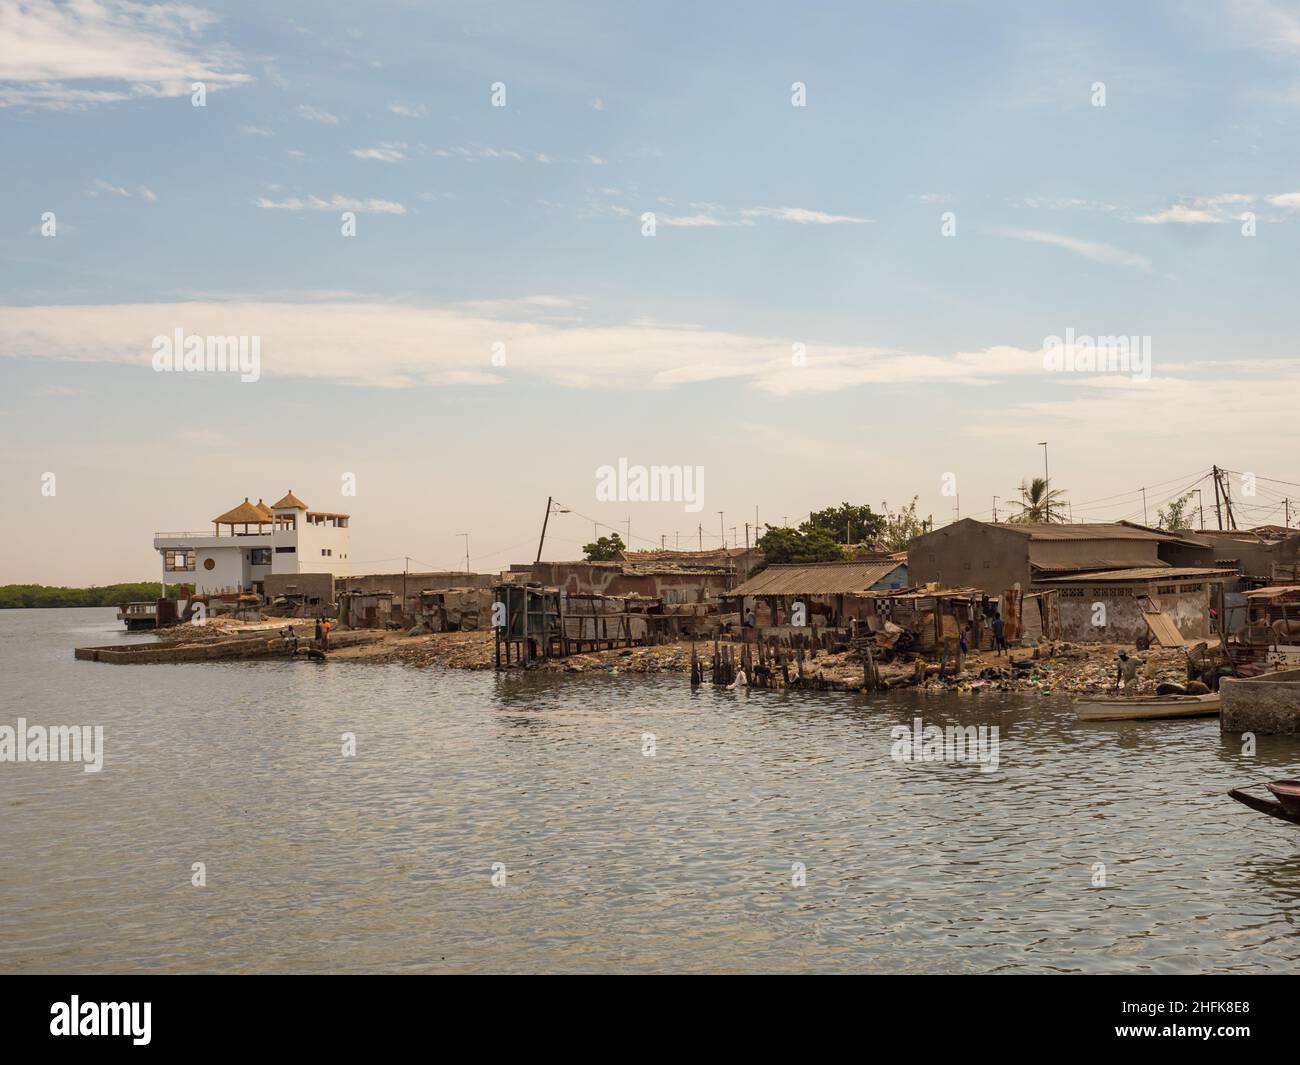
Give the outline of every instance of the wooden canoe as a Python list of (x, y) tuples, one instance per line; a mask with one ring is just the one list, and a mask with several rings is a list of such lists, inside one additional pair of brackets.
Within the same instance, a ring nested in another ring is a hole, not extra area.
[(1082, 721), (1159, 720), (1219, 715), (1220, 709), (1220, 696), (1217, 692), (1199, 695), (1137, 696), (1099, 697), (1076, 699), (1074, 703), (1077, 718)]
[[(1229, 797), (1251, 809), (1288, 822), (1293, 824), (1300, 825), (1300, 812), (1290, 812), (1279, 802), (1270, 800), (1260, 796), (1252, 795), (1243, 789), (1233, 789), (1228, 792)], [(1277, 781), (1264, 785), (1272, 790), (1273, 785), (1282, 784), (1289, 784), (1294, 785), (1296, 781)], [(1258, 785), (1251, 785), (1247, 787), (1253, 787)]]

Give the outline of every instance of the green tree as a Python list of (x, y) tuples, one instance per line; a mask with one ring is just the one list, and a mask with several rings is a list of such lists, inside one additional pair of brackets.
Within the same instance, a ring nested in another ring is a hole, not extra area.
[(594, 542), (583, 546), (584, 556), (587, 561), (617, 561), (624, 550), (626, 546), (617, 532), (608, 537), (601, 537)]
[(758, 545), (764, 556), (764, 566), (771, 564), (820, 562), (844, 560), (845, 554), (840, 544), (827, 533), (815, 529), (808, 531), (802, 526), (798, 529), (768, 526), (766, 532), (758, 539)]
[[(84, 588), (57, 587), (32, 584), (0, 586), (0, 609), (37, 608), (73, 608), (118, 606), (126, 602), (156, 600), (161, 594), (160, 582), (136, 582)], [(183, 590), (186, 595), (192, 590), (190, 586), (173, 585), (167, 587), (168, 598), (176, 598)]]
[(1007, 520), (1014, 523), (1065, 523), (1065, 511), (1064, 490), (1048, 488), (1046, 479), (1034, 477), (1027, 486), (1023, 481), (1020, 488), (1022, 495), (1022, 501), (1012, 501), (1012, 505), (1020, 508), (1018, 512)]
[(1187, 494), (1168, 503), (1168, 510), (1162, 508), (1158, 510), (1158, 527), (1174, 530), (1188, 530), (1192, 528), (1190, 505), (1193, 495), (1192, 491)]
[(915, 495), (909, 506), (893, 511), (889, 510), (887, 504), (881, 503), (884, 514), (884, 525), (880, 538), (883, 547), (887, 550), (893, 552), (906, 550), (912, 540), (926, 532), (926, 522), (917, 516), (916, 509), (919, 497)]
[(879, 541), (885, 526), (885, 518), (866, 505), (854, 505), (845, 501), (836, 507), (829, 507), (811, 514), (809, 521), (802, 522), (798, 529), (805, 533), (814, 531), (823, 532), (837, 542), (856, 544)]

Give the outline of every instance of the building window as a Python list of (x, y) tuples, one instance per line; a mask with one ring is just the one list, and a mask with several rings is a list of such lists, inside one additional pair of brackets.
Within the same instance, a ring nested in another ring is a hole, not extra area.
[(278, 553), (289, 554), (296, 553), (296, 546), (280, 546), (275, 548), (275, 552)]
[(321, 549), (321, 554), (323, 557), (332, 555), (332, 549)]
[(261, 566), (270, 565), (272, 552), (270, 548), (256, 548), (250, 550), (250, 564), (256, 566)]
[(195, 555), (193, 551), (179, 550), (163, 551), (164, 559), (164, 569), (168, 572), (180, 572), (193, 571), (195, 567)]

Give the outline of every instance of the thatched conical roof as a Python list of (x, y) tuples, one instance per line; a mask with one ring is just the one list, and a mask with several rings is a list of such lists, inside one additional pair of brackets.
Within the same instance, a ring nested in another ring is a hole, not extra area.
[(249, 502), (246, 496), (243, 503), (212, 520), (214, 524), (266, 524), (272, 521), (272, 517), (268, 512)]
[(296, 509), (307, 510), (308, 506), (293, 493), (291, 488), (286, 495), (280, 500), (272, 505), (272, 510), (291, 509)]

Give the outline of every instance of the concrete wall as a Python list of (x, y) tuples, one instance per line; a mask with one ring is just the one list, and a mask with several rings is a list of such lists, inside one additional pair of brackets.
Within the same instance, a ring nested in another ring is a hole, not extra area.
[(1295, 565), (1300, 559), (1300, 534), (1281, 541), (1265, 543), (1247, 539), (1234, 539), (1228, 536), (1203, 534), (1199, 536), (1212, 545), (1214, 561), (1236, 560), (1240, 572), (1246, 575), (1269, 579), (1272, 572), (1272, 564)]
[[(215, 594), (223, 592), (244, 590), (247, 582), (246, 550), (241, 545), (231, 544), (227, 546), (198, 548), (195, 553), (196, 563), (194, 579), (197, 594)], [(209, 560), (213, 564), (210, 569), (206, 564)]]
[[(1192, 581), (1171, 585), (1177, 589), (1200, 583), (1200, 591), (1183, 590), (1158, 594), (1156, 588), (1167, 587), (1156, 582), (1124, 584), (1072, 585), (1052, 584), (1059, 592), (1058, 601), (1062, 640), (1083, 643), (1124, 644), (1133, 643), (1138, 635), (1148, 631), (1139, 603), (1140, 596), (1149, 596), (1153, 605), (1172, 620), (1181, 635), (1191, 640), (1207, 639), (1211, 636), (1209, 618), (1211, 584)], [(1094, 623), (1095, 617), (1104, 617), (1105, 624), (1100, 626)], [(1096, 611), (1096, 604), (1104, 606), (1104, 614)]]
[(304, 595), (313, 599), (319, 599), (322, 605), (330, 610), (334, 610), (336, 583), (334, 576), (328, 573), (305, 573), (303, 574), (272, 574), (265, 577), (264, 594), (269, 600), (281, 595)]
[(1084, 565), (1100, 560), (1113, 560), (1134, 568), (1157, 565), (1160, 561), (1158, 550), (1159, 542), (1128, 539), (1090, 539), (1086, 540), (1033, 540), (1030, 545), (1030, 560), (1036, 564), (1062, 563)]
[(1001, 595), (1019, 582), (1022, 589), (1028, 590), (1030, 580), (1028, 536), (991, 527), (971, 519), (964, 520), (923, 535), (912, 542), (908, 550), (908, 573), (911, 583), (919, 586), (933, 581), (948, 587), (975, 587), (992, 595)]
[(370, 574), (351, 576), (340, 576), (335, 580), (338, 592), (393, 592), (401, 601), (405, 577), (406, 599), (403, 613), (406, 619), (414, 618), (420, 610), (419, 593), (423, 590), (442, 590), (452, 588), (468, 588), (489, 589), (499, 580), (495, 574), (475, 574), (452, 571)]
[(569, 594), (593, 593), (620, 596), (634, 594), (663, 597), (666, 603), (702, 603), (725, 592), (733, 579), (728, 573), (713, 571), (653, 572), (626, 571), (622, 563), (577, 562), (565, 563), (540, 562), (533, 565), (529, 579), (545, 586), (554, 586)]
[(1220, 730), (1225, 733), (1254, 732), (1260, 734), (1300, 734), (1300, 669), (1290, 669), (1248, 679), (1234, 678), (1223, 678), (1220, 683), (1221, 702)]

